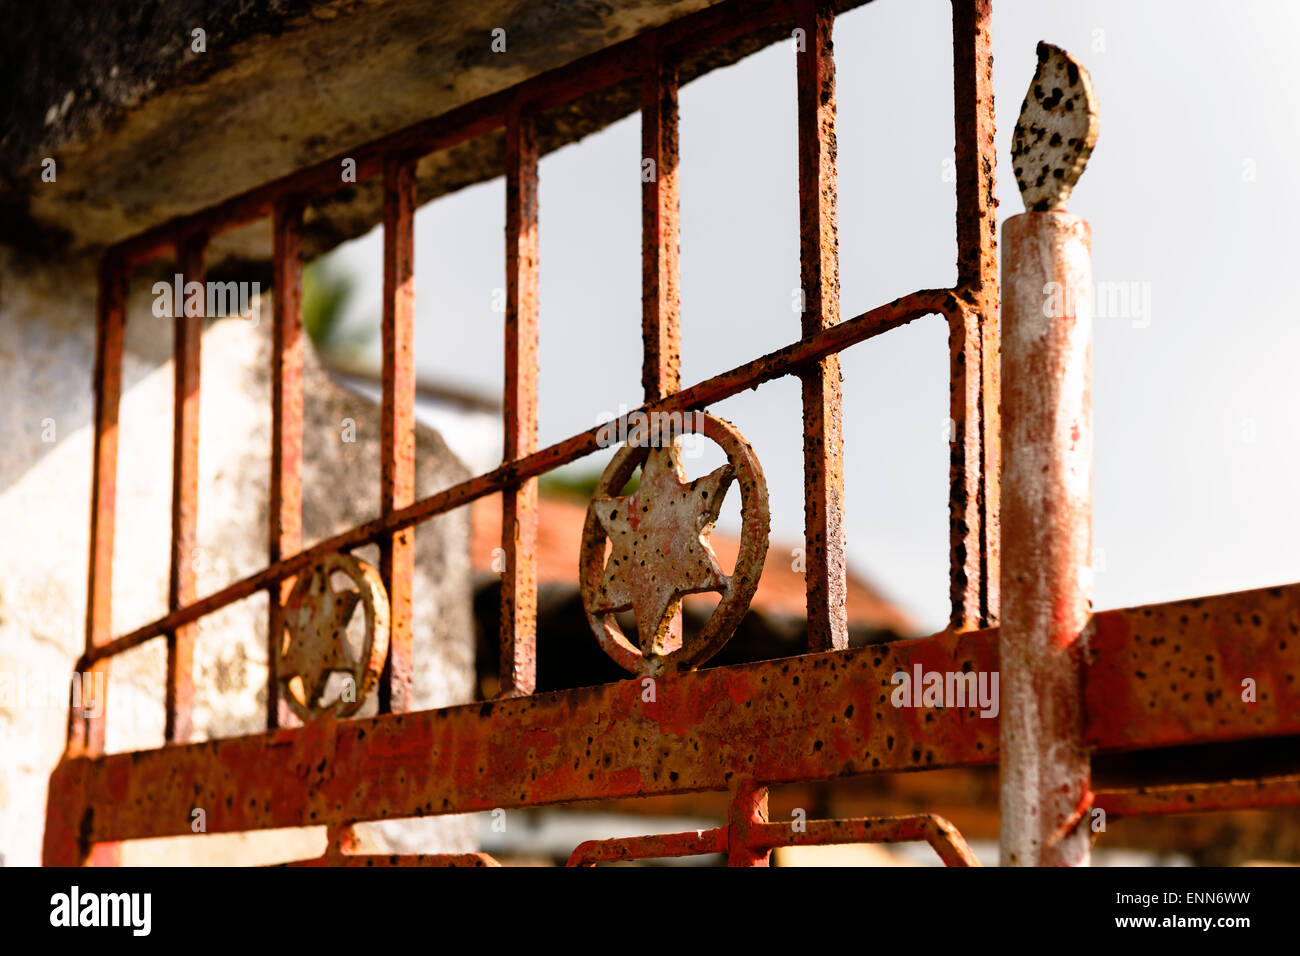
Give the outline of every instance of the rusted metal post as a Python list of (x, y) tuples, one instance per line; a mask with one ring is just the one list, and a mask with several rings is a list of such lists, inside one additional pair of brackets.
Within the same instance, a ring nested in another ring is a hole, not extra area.
[[(269, 560), (272, 565), (302, 548), (302, 500), (301, 477), (304, 400), (302, 374), (303, 354), (301, 301), (302, 295), (301, 206), (292, 200), (277, 204), (273, 219), (273, 311), (271, 384), (272, 396), (272, 429), (269, 516)], [(293, 576), (273, 583), (268, 590), (268, 701), (267, 720), (269, 729), (291, 725), (295, 719), (281, 696), (276, 665), (284, 630), (283, 606), (294, 586)]]
[[(172, 470), (171, 547), (169, 581), (169, 610), (174, 611), (192, 602), (196, 596), (195, 560), (197, 543), (199, 424), (201, 341), (206, 306), (204, 256), (206, 237), (198, 236), (183, 240), (177, 247), (177, 271), (181, 278), (175, 302), (173, 466)], [(167, 635), (167, 662), (165, 704), (165, 738), (168, 743), (185, 743), (191, 735), (194, 687), (193, 672), (193, 646), (197, 623), (181, 625)], [(198, 309), (189, 294), (190, 283), (199, 283)]]
[(950, 371), (950, 624), (957, 629), (972, 629), (997, 624), (998, 605), (1000, 427), (997, 398), (999, 391), (999, 334), (996, 224), (994, 124), (990, 0), (953, 0), (953, 28), (957, 265), (957, 303), (945, 312), (949, 323)]
[[(641, 125), (642, 147), (642, 283), (643, 361), (642, 378), (645, 401), (655, 401), (681, 389), (680, 369), (679, 202), (678, 169), (679, 145), (677, 64), (669, 59), (653, 34), (645, 43), (646, 68), (642, 80)], [(660, 644), (663, 653), (671, 653), (682, 646), (683, 617), (679, 607)]]
[[(1002, 609), (999, 643), (1002, 697), (1000, 723), (1001, 805), (1001, 854), (1003, 865), (1084, 865), (1089, 858), (1090, 757), (1083, 738), (1083, 654), (1091, 611), (1091, 504), (1092, 421), (1091, 408), (1091, 252), (1089, 224), (1062, 207), (1096, 137), (1096, 119), (1086, 72), (1064, 54), (1039, 44), (1039, 71), (1023, 108), (1014, 139), (1013, 161), (1028, 211), (1003, 223), (1003, 291), (1002, 410), (1004, 427)], [(1050, 153), (1032, 155), (1051, 141)]]
[[(415, 457), (414, 412), (415, 384), (413, 330), (414, 308), (414, 214), (416, 195), (414, 159), (394, 157), (385, 160), (383, 218), (384, 250), (384, 297), (382, 326), (381, 515), (387, 516), (414, 501)], [(385, 537), (380, 546), (380, 571), (389, 597), (391, 612), (389, 652), (379, 687), (380, 712), (401, 712), (409, 709), (413, 675), (411, 615), (414, 566), (414, 528), (405, 528)]]
[[(94, 382), (95, 399), (87, 610), (85, 647), (87, 652), (111, 643), (111, 609), (118, 438), (118, 422), (126, 313), (127, 274), (119, 258), (107, 255), (101, 262), (98, 280)], [(109, 659), (93, 663), (81, 676), (82, 694), (69, 716), (68, 756), (99, 756), (105, 748)], [(120, 861), (120, 843), (107, 841), (90, 847), (82, 833), (74, 845), (71, 829), (54, 826), (56, 850), (64, 864), (117, 865)]]
[(763, 846), (756, 838), (758, 833), (769, 821), (768, 797), (770, 789), (750, 779), (743, 779), (732, 787), (727, 840), (728, 866), (737, 867), (770, 866), (770, 848)]
[[(832, 40), (834, 9), (822, 0), (796, 0), (796, 24), (801, 33), (797, 41), (798, 152), (801, 249), (802, 334), (807, 336), (839, 324), (839, 298), (834, 71)], [(805, 539), (808, 641), (809, 651), (847, 648), (845, 533), (843, 523), (843, 475), (841, 377), (838, 353), (814, 363), (801, 375), (804, 435)]]
[[(101, 264), (98, 280), (94, 382), (95, 395), (92, 496), (89, 536), (90, 546), (85, 646), (87, 653), (111, 642), (111, 613), (118, 437), (118, 421), (125, 326), (127, 276), (118, 258), (107, 255)], [(90, 672), (82, 675), (82, 712), (71, 715), (68, 753), (98, 755), (104, 751), (109, 661), (105, 659), (92, 665)], [(99, 689), (98, 714), (90, 715), (84, 699), (86, 686)]]
[(675, 63), (667, 61), (653, 38), (646, 43), (647, 68), (642, 81), (641, 125), (642, 147), (642, 291), (644, 352), (642, 377), (645, 401), (655, 401), (680, 389), (679, 193), (678, 180), (678, 77)]
[[(1002, 569), (1002, 618), (999, 636), (1001, 678), (1002, 856), (1004, 864), (1086, 864), (1089, 846), (1088, 828), (1073, 826), (1088, 797), (1089, 757), (1082, 743), (1081, 648), (1090, 613), (1091, 468), (1090, 311), (1085, 297), (1091, 281), (1089, 228), (1084, 220), (1067, 212), (1032, 212), (1009, 218), (1003, 226), (1003, 417), (1005, 457), (1002, 481), (1003, 562)], [(1056, 283), (1068, 299), (1062, 314), (1045, 315), (1045, 287)]]
[[(506, 136), (506, 290), (503, 460), (508, 463), (537, 451), (538, 321), (538, 153), (532, 119), (516, 104), (508, 114)], [(502, 546), (505, 558), (500, 595), (500, 693), (504, 696), (530, 695), (536, 687), (536, 659), (538, 479), (528, 478), (503, 490)]]

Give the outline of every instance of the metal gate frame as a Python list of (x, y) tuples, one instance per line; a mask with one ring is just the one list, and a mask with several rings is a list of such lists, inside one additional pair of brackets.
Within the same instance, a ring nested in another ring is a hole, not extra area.
[[(205, 805), (209, 833), (326, 824), (331, 848), (317, 863), (491, 864), (486, 856), (357, 856), (353, 822), (709, 790), (732, 794), (730, 822), (717, 830), (583, 844), (570, 863), (725, 851), (732, 865), (763, 865), (776, 845), (927, 839), (947, 863), (977, 863), (951, 824), (934, 816), (809, 822), (804, 830), (767, 820), (768, 786), (856, 775), (995, 764), (999, 756), (999, 722), (960, 708), (889, 708), (890, 676), (900, 670), (999, 670), (999, 301), (996, 253), (990, 0), (952, 0), (958, 279), (953, 288), (919, 291), (840, 322), (836, 214), (833, 6), (816, 0), (724, 3), (114, 245), (102, 259), (97, 322), (94, 464), (86, 643), (77, 671), (106, 672), (112, 657), (158, 638), (167, 641), (166, 744), (142, 753), (104, 754), (105, 711), (97, 717), (70, 710), (68, 750), (50, 779), (43, 861), (62, 865), (117, 862), (120, 840), (189, 834), (192, 807)], [(643, 407), (626, 415), (697, 410), (781, 376), (797, 375), (803, 387), (808, 653), (791, 658), (663, 676), (654, 702), (644, 702), (638, 680), (537, 695), (535, 688), (537, 477), (597, 450), (598, 428), (537, 448), (537, 113), (621, 82), (641, 81), (643, 153), (659, 170), (643, 191)], [(116, 639), (110, 632), (117, 432), (127, 280), (137, 267), (172, 255), (187, 281), (202, 280), (205, 247), (213, 236), (268, 216), (274, 227), (273, 433), (268, 564), (263, 570), (197, 600), (191, 554), (196, 529), (200, 319), (177, 319), (170, 612)], [(804, 31), (797, 69), (801, 273), (806, 302), (800, 337), (786, 347), (682, 389), (677, 278), (677, 67), (690, 55), (761, 31), (787, 27)], [(929, 314), (948, 321), (952, 436), (950, 470), (951, 622), (930, 638), (853, 649), (847, 646), (839, 351)], [(414, 498), (413, 227), (416, 159), (504, 126), (506, 135), (507, 283), (504, 463), (499, 468), (422, 499)], [(1094, 614), (1081, 680), (1084, 743), (1094, 755), (1300, 734), (1300, 585)], [(303, 205), (341, 189), (338, 172), (344, 156), (356, 159), (357, 179), (383, 176), (384, 275), (381, 515), (305, 550), (301, 538), (302, 378), (301, 231)], [(203, 616), (261, 591), (270, 594), (269, 641), (283, 632), (283, 601), (294, 578), (332, 554), (377, 543), (394, 622), (377, 717), (293, 724), (270, 673), (266, 733), (190, 744), (194, 625)], [(494, 492), (503, 492), (502, 694), (492, 701), (411, 713), (411, 599), (414, 525)], [(1300, 803), (1300, 775), (1171, 783), (1095, 793), (1089, 805), (1123, 815)], [(1222, 688), (1246, 674), (1259, 682), (1258, 701), (1240, 701)]]

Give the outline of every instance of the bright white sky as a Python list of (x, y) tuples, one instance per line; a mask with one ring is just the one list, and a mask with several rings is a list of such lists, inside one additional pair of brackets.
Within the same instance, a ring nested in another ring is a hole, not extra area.
[[(1000, 221), (1022, 210), (1007, 158), (1011, 132), (1043, 38), (1069, 50), (1089, 68), (1102, 106), (1099, 144), (1069, 206), (1092, 222), (1096, 281), (1135, 284), (1149, 296), (1149, 314), (1097, 319), (1094, 358), (1096, 588), (1099, 609), (1300, 580), (1299, 386), (1300, 322), (1288, 292), (1299, 258), (1300, 77), (1294, 55), (1300, 5), (1280, 0), (1234, 3), (996, 1), (994, 22)], [(785, 43), (689, 84), (681, 93), (683, 378), (687, 385), (797, 339), (799, 322), (789, 303), (798, 282), (794, 53)], [(879, 0), (840, 17), (836, 25), (842, 314), (847, 317), (919, 288), (948, 286), (955, 280), (954, 187), (943, 175), (953, 144), (950, 4), (945, 0)], [(546, 445), (596, 424), (598, 413), (640, 404), (639, 118), (634, 116), (541, 161), (541, 443)], [(843, 353), (848, 540), (851, 563), (931, 630), (947, 617), (947, 354), (944, 322), (933, 316)], [(417, 353), (422, 375), (499, 393), (502, 377), (502, 315), (491, 310), (493, 290), (503, 286), (504, 186), (499, 179), (437, 201), (417, 215)], [(786, 378), (713, 407), (750, 438), (768, 475), (774, 543), (802, 541), (799, 390)], [(350, 322), (377, 324), (381, 286), (379, 230), (333, 253), (333, 264), (358, 276)], [(734, 501), (722, 522), (735, 525)]]

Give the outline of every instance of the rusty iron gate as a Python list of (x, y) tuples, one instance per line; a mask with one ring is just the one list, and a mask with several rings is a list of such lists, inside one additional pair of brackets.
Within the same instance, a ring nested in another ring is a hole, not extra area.
[[(327, 825), (326, 864), (492, 864), (486, 855), (370, 857), (356, 851), (354, 822), (699, 791), (729, 792), (730, 820), (715, 830), (590, 842), (575, 849), (571, 863), (724, 852), (732, 865), (763, 865), (778, 845), (927, 840), (947, 864), (977, 864), (957, 830), (936, 815), (809, 821), (803, 829), (767, 819), (768, 786), (858, 775), (997, 764), (1000, 723), (964, 708), (887, 707), (896, 671), (998, 671), (999, 579), (1022, 568), (999, 569), (1000, 361), (990, 0), (952, 0), (958, 275), (955, 287), (916, 292), (841, 321), (837, 253), (833, 24), (837, 7), (813, 0), (721, 4), (353, 151), (358, 179), (382, 175), (384, 260), (381, 515), (305, 550), (300, 536), (303, 407), (300, 237), (304, 204), (338, 191), (341, 155), (110, 247), (102, 260), (97, 321), (94, 465), (86, 647), (77, 672), (106, 672), (114, 656), (157, 639), (167, 644), (165, 744), (132, 754), (104, 754), (106, 715), (70, 710), (68, 750), (50, 780), (44, 851), (46, 864), (115, 863), (121, 840), (189, 834), (192, 806), (210, 806), (209, 833)], [(756, 583), (767, 532), (761, 469), (737, 429), (708, 415), (701, 430), (729, 453), (725, 469), (683, 487), (667, 442), (628, 443), (606, 471), (584, 535), (583, 594), (596, 637), (635, 677), (658, 680), (654, 701), (643, 700), (642, 680), (535, 694), (537, 476), (598, 450), (600, 428), (537, 448), (537, 144), (534, 121), (540, 112), (623, 82), (640, 82), (643, 152), (659, 172), (643, 185), (643, 406), (617, 423), (696, 411), (786, 374), (802, 381), (808, 647), (798, 656), (737, 666), (696, 669), (730, 634)], [(115, 478), (126, 286), (133, 269), (171, 255), (187, 281), (203, 278), (205, 245), (215, 235), (268, 216), (273, 220), (274, 315), (270, 535), (267, 567), (201, 599), (195, 593), (200, 318), (177, 318), (170, 613), (123, 636), (110, 634)], [(1295, 768), (1213, 774), (1206, 754), (1232, 741), (1248, 768), (1300, 732), (1300, 585), (1093, 614), (1078, 687), (1079, 740), (1095, 761), (1121, 752), (1151, 752), (1151, 775), (1128, 786), (1093, 791), (1085, 773), (1073, 827), (1098, 808), (1115, 816), (1295, 804), (1300, 796)], [(684, 388), (680, 380), (677, 272), (677, 93), (681, 65), (711, 46), (766, 35), (796, 37), (801, 275), (806, 299), (799, 336), (786, 347)], [(949, 324), (951, 625), (930, 638), (850, 649), (847, 642), (839, 351), (931, 314)], [(505, 126), (506, 150), (505, 450), (501, 467), (422, 499), (414, 498), (413, 229), (416, 159)], [(411, 712), (413, 526), (496, 491), (503, 493), (502, 691), (494, 701)], [(266, 733), (190, 743), (194, 626), (201, 617), (263, 591), (270, 595)], [(342, 719), (319, 710), (309, 657), (330, 653), (321, 603), (335, 571), (349, 574), (372, 622), (372, 641), (354, 675), (380, 698), (378, 717)], [(728, 578), (679, 530), (706, 531), (726, 484), (740, 484), (746, 530), (738, 569)], [(672, 612), (675, 595), (705, 588), (724, 592), (708, 633), (685, 642)], [(642, 500), (615, 498), (637, 465), (645, 465)], [(1173, 773), (1159, 756), (1177, 745), (1200, 745)], [(636, 608), (637, 641), (619, 631), (612, 610)], [(618, 505), (654, 506), (644, 536)], [(1255, 701), (1223, 690), (1247, 674), (1259, 684)], [(381, 549), (377, 571), (349, 554), (370, 543)], [(649, 552), (651, 569), (638, 578), (614, 559), (637, 565)]]

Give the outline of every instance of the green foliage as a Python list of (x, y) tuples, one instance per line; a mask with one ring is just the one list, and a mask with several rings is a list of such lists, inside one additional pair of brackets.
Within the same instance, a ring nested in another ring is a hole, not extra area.
[(355, 280), (350, 274), (333, 269), (325, 259), (307, 265), (303, 271), (302, 312), (304, 329), (317, 350), (324, 354), (338, 354), (356, 350), (373, 340), (377, 325), (348, 329), (343, 322), (343, 317), (355, 287)]
[[(577, 471), (570, 469), (544, 474), (539, 480), (539, 489), (542, 494), (568, 497), (585, 502), (591, 500), (602, 472), (598, 471)], [(624, 496), (634, 493), (639, 485), (640, 477), (639, 467), (633, 474), (619, 495)]]

